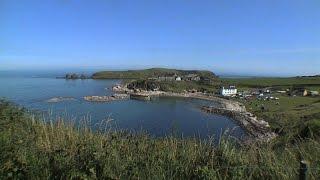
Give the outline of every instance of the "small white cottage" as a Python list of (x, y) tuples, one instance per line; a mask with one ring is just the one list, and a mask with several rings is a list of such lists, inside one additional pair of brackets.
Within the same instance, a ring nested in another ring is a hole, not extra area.
[(236, 95), (237, 94), (237, 90), (235, 86), (229, 86), (228, 88), (222, 87), (220, 91), (220, 94), (223, 96), (229, 96)]

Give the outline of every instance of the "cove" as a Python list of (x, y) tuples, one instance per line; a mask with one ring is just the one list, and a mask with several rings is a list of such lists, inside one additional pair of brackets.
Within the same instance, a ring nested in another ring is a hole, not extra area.
[[(245, 134), (244, 130), (237, 125), (232, 119), (220, 115), (203, 113), (200, 109), (201, 106), (215, 106), (215, 102), (202, 100), (171, 97), (164, 97), (151, 101), (125, 100), (102, 103), (88, 102), (83, 99), (84, 96), (97, 95), (112, 95), (111, 87), (120, 81), (116, 80), (68, 80), (51, 78), (9, 77), (0, 77), (0, 96), (26, 108), (44, 113), (50, 112), (50, 116), (54, 121), (58, 117), (62, 117), (73, 120), (78, 122), (85, 117), (93, 127), (103, 121), (108, 121), (108, 127), (115, 129), (146, 132), (152, 136), (157, 137), (161, 137), (173, 134), (185, 137), (194, 137), (205, 138), (213, 136), (218, 136), (226, 130), (230, 130), (232, 135), (238, 138), (242, 138)], [(71, 100), (54, 103), (46, 102), (50, 99), (55, 97), (70, 97)]]

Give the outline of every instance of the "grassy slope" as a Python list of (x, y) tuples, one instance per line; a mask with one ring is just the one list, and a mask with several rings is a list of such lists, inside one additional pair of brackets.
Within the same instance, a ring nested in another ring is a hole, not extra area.
[(214, 78), (214, 74), (212, 72), (206, 71), (192, 71), (194, 70), (189, 71), (172, 69), (158, 68), (151, 68), (153, 69), (139, 70), (119, 71), (104, 71), (95, 73), (93, 76), (94, 79), (146, 79), (152, 77), (164, 76), (168, 74), (173, 74), (182, 75), (180, 76), (190, 73), (198, 74), (201, 76), (212, 78)]
[(114, 133), (108, 132), (92, 132), (86, 127), (76, 129), (71, 125), (66, 124), (60, 121), (56, 123), (45, 123), (40, 120), (32, 118), (30, 115), (6, 102), (0, 101), (0, 179), (12, 178), (17, 179), (82, 179), (86, 178), (91, 179), (297, 179), (299, 163), (301, 157), (309, 161), (312, 167), (309, 171), (311, 179), (316, 179), (320, 177), (319, 165), (320, 161), (320, 144), (313, 140), (306, 140), (293, 145), (287, 144), (278, 147), (271, 144), (264, 144), (239, 147), (228, 141), (223, 141), (214, 149), (211, 143), (192, 139), (178, 139), (171, 137), (159, 139), (152, 139), (145, 135), (134, 135), (118, 132)]

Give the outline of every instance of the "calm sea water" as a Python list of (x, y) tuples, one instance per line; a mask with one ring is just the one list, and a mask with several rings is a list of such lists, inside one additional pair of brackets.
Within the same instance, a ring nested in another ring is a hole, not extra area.
[[(214, 103), (200, 100), (176, 98), (160, 98), (159, 100), (149, 101), (126, 100), (102, 103), (87, 102), (83, 100), (83, 96), (92, 95), (111, 95), (112, 92), (105, 88), (110, 88), (115, 84), (119, 82), (118, 80), (69, 80), (50, 78), (15, 77), (5, 76), (0, 76), (0, 96), (12, 101), (29, 109), (46, 114), (51, 113), (51, 117), (66, 117), (67, 120), (79, 121), (85, 117), (91, 119), (91, 125), (93, 126), (105, 120), (109, 120), (109, 126), (114, 128), (137, 131), (144, 131), (153, 136), (159, 137), (171, 134), (182, 135), (185, 137), (196, 137), (205, 138), (209, 136), (220, 135), (221, 131), (232, 130), (232, 134), (237, 137), (244, 136), (244, 131), (236, 125), (234, 121), (226, 117), (203, 113), (198, 109), (203, 105), (214, 105)], [(74, 101), (67, 101), (56, 103), (50, 103), (46, 102), (48, 99), (59, 96), (76, 98)]]

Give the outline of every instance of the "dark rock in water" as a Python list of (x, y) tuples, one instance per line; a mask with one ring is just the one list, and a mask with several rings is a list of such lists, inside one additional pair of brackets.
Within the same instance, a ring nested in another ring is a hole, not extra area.
[(83, 74), (79, 74), (74, 73), (70, 74), (66, 74), (65, 76), (65, 79), (89, 79), (92, 77)]

